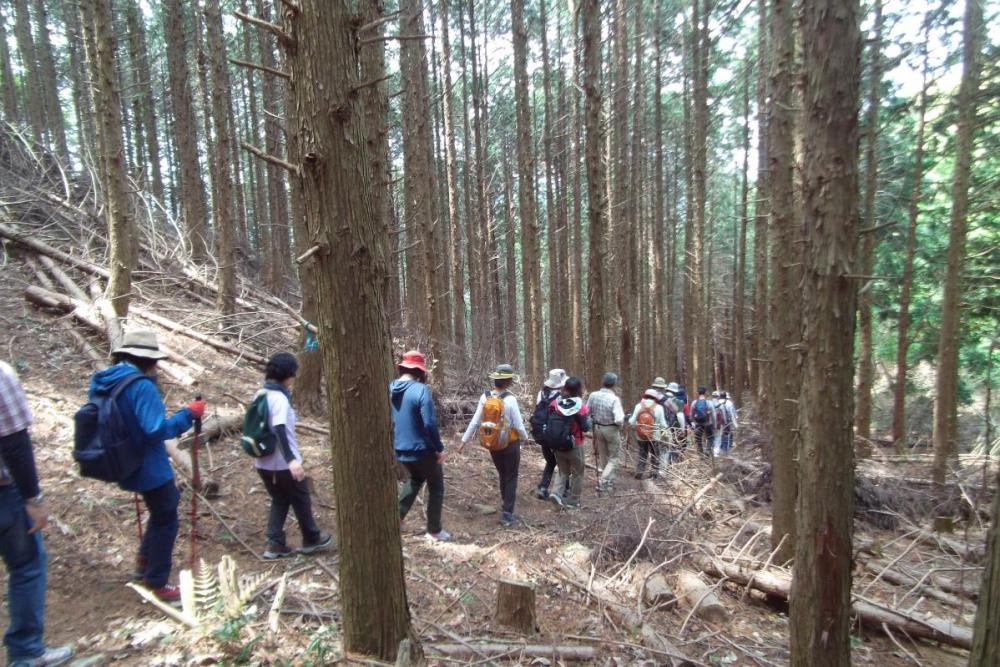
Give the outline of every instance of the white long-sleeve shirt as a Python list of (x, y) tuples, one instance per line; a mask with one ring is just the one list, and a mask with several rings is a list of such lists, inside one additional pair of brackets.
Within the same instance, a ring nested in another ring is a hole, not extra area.
[[(528, 440), (529, 436), (526, 431), (518, 403), (516, 397), (508, 391), (503, 398), (504, 407), (503, 415), (509, 430), (518, 434), (518, 440), (523, 442)], [(463, 444), (467, 443), (478, 434), (478, 430), (482, 421), (482, 414), (487, 395), (483, 394), (480, 398), (477, 409), (462, 438)], [(490, 395), (499, 396), (497, 392), (491, 390)]]

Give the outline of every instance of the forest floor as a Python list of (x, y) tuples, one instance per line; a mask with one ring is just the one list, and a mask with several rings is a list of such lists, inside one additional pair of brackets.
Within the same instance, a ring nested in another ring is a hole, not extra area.
[[(754, 524), (769, 524), (769, 508), (738, 482), (762, 469), (755, 425), (745, 424), (733, 455), (710, 463), (691, 453), (657, 482), (633, 480), (633, 455), (628, 454), (614, 494), (597, 496), (595, 471), (588, 466), (582, 510), (566, 512), (533, 497), (543, 460), (530, 444), (523, 449), (517, 511), (524, 523), (510, 529), (499, 528), (497, 478), (486, 453), (473, 446), (447, 459), (444, 523), (455, 539), (448, 543), (429, 542), (422, 534), (423, 505), (417, 505), (403, 526), (407, 589), (415, 630), (425, 643), (473, 646), (471, 657), (446, 658), (427, 650), (430, 662), (490, 663), (489, 656), (476, 653), (474, 640), (517, 641), (517, 635), (496, 628), (493, 619), (498, 579), (530, 581), (536, 585), (539, 634), (530, 643), (593, 647), (598, 653), (592, 664), (785, 665), (788, 660), (788, 607), (742, 585), (706, 577), (728, 613), (724, 620), (702, 620), (683, 603), (670, 610), (643, 608), (632, 569), (641, 561), (663, 563), (668, 580), (701, 553), (732, 561), (753, 559), (780, 570), (769, 558), (769, 540)], [(277, 637), (265, 628), (274, 588), (265, 588), (243, 621), (198, 632), (182, 628), (127, 587), (137, 542), (134, 497), (112, 486), (79, 477), (71, 458), (72, 414), (83, 401), (93, 364), (53, 316), (25, 302), (23, 289), (38, 282), (15, 247), (7, 245), (0, 283), (0, 319), (6, 324), (2, 356), (18, 369), (36, 418), (32, 433), (42, 482), (54, 516), (45, 538), (50, 561), (46, 640), (51, 644), (74, 643), (80, 656), (102, 656), (104, 664), (137, 665), (274, 664), (321, 665), (343, 659), (338, 640), (337, 551), (271, 563), (263, 561), (266, 494), (250, 463), (231, 436), (210, 444), (202, 454), (202, 470), (221, 484), (220, 496), (200, 505), (198, 556), (212, 565), (228, 553), (242, 575), (262, 574), (273, 584), (283, 572), (289, 575)], [(197, 389), (210, 400), (209, 413), (235, 414), (260, 383), (256, 367), (164, 329), (156, 329), (162, 341), (204, 367)], [(879, 543), (878, 562), (921, 572), (950, 570), (950, 582), (975, 590), (982, 570), (937, 547), (919, 542), (902, 516), (891, 531), (858, 520), (856, 540)], [(887, 635), (881, 627), (855, 627), (853, 660), (856, 665), (965, 665), (966, 651), (910, 638), (899, 632)], [(971, 628), (975, 603), (963, 596), (955, 607), (924, 596), (918, 587), (889, 585), (859, 563), (855, 570), (855, 595), (910, 612)], [(299, 439), (315, 493), (314, 508), (321, 525), (336, 534), (331, 468), (324, 437), (302, 430)], [(180, 291), (150, 280), (142, 286), (144, 307), (212, 333), (212, 312)], [(679, 663), (653, 648), (610, 611), (605, 599), (587, 589), (600, 586), (621, 601), (691, 662)], [(926, 479), (926, 458), (915, 455), (903, 461), (875, 454), (876, 475)], [(184, 566), (188, 557), (190, 488), (182, 476), (181, 531), (175, 552), (175, 570)], [(590, 550), (580, 565), (591, 581), (577, 582), (559, 565), (569, 544)], [(194, 390), (160, 380), (168, 408), (183, 406)], [(973, 512), (961, 540), (982, 545), (985, 525)], [(556, 664), (549, 656), (527, 656), (513, 650), (502, 659), (523, 664)], [(300, 539), (290, 516), (289, 534), (292, 545)], [(447, 442), (457, 442), (453, 423)]]

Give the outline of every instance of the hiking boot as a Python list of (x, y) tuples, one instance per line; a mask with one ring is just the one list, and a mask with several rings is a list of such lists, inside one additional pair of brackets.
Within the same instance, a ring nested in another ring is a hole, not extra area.
[(320, 536), (316, 542), (304, 543), (302, 547), (298, 550), (300, 554), (308, 555), (326, 550), (332, 545), (332, 536), (327, 533), (321, 533)]
[(551, 493), (548, 499), (554, 504), (559, 507), (564, 507), (564, 502), (560, 494), (556, 493)]
[(549, 496), (548, 488), (544, 486), (540, 485), (536, 489), (536, 498), (543, 500), (548, 500)]
[(636, 472), (633, 477), (637, 480), (641, 480), (645, 478), (645, 473), (643, 472)]
[(270, 542), (269, 541), (263, 554), (263, 559), (272, 560), (294, 556), (295, 551), (286, 545)]
[(501, 527), (511, 527), (516, 523), (518, 519), (513, 513), (509, 512), (502, 512), (500, 522)]
[(444, 530), (442, 530), (436, 533), (426, 533), (427, 538), (432, 541), (438, 541), (443, 542), (451, 540), (451, 534)]
[(181, 596), (179, 587), (168, 584), (161, 587), (154, 587), (145, 582), (145, 587), (160, 601), (170, 604), (179, 603)]
[(64, 647), (45, 648), (42, 655), (32, 658), (14, 660), (9, 663), (10, 667), (57, 667), (69, 661), (74, 655), (74, 649), (70, 646), (62, 646)]

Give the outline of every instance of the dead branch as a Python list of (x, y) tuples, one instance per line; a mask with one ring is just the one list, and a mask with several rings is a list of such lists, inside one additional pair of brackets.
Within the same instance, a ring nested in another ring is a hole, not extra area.
[(299, 175), (299, 168), (295, 165), (280, 158), (269, 154), (248, 142), (244, 141), (240, 143), (244, 149), (256, 156), (260, 159), (264, 161), (287, 170), (294, 175)]
[(235, 11), (233, 16), (245, 22), (263, 29), (275, 35), (284, 48), (294, 48), (296, 44), (295, 40), (279, 26), (275, 24), (259, 18), (248, 15), (240, 11)]
[(289, 73), (284, 71), (269, 67), (262, 64), (251, 62), (233, 58), (229, 58), (229, 62), (235, 65), (251, 69), (260, 71), (288, 80), (291, 78)]

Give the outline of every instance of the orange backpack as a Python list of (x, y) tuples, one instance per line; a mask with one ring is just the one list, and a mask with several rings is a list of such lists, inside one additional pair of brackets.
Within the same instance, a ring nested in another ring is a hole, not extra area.
[(488, 392), (485, 397), (479, 429), (479, 441), (481, 446), (490, 451), (500, 451), (506, 449), (510, 443), (510, 430), (504, 416), (504, 398), (507, 394), (507, 391), (498, 396)]
[(654, 440), (655, 426), (654, 406), (646, 405), (644, 400), (636, 419), (636, 436), (639, 441), (649, 442)]

